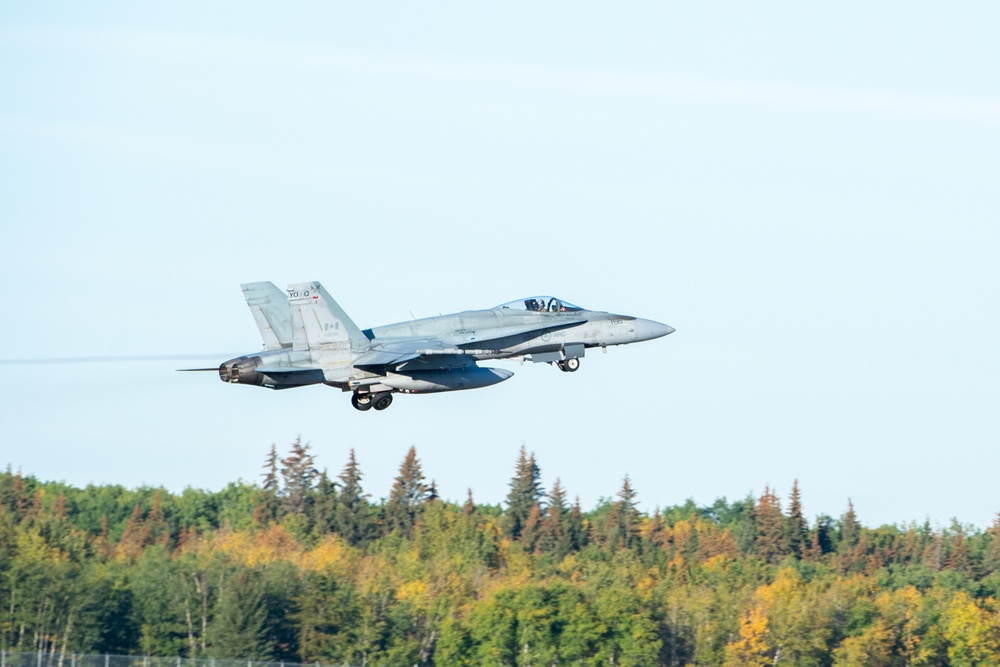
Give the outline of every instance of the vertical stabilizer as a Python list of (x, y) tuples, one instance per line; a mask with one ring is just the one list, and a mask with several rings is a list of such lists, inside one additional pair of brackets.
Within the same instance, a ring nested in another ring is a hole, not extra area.
[(248, 306), (260, 331), (266, 350), (275, 350), (291, 347), (292, 338), (291, 312), (285, 294), (271, 282), (256, 282), (241, 285)]
[(292, 284), (287, 287), (288, 303), (292, 318), (292, 341), (294, 350), (308, 350), (316, 363), (322, 367), (328, 380), (337, 380), (349, 374), (352, 367), (353, 350), (363, 350), (368, 344), (369, 340), (319, 283), (313, 282)]

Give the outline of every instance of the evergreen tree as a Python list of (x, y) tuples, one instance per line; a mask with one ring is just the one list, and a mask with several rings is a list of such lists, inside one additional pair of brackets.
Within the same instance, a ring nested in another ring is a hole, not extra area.
[(527, 550), (533, 551), (537, 548), (542, 526), (543, 518), (542, 510), (539, 504), (535, 504), (531, 509), (522, 529), (521, 535), (519, 539), (524, 545)]
[(216, 601), (214, 613), (209, 630), (210, 641), (209, 654), (214, 658), (256, 660), (269, 660), (273, 656), (266, 635), (267, 611), (264, 600), (264, 586), (260, 575), (250, 570), (239, 570), (224, 580)]
[(264, 467), (265, 472), (260, 476), (264, 477), (261, 487), (265, 492), (268, 492), (276, 496), (280, 489), (280, 481), (278, 475), (278, 463), (279, 459), (276, 450), (276, 445), (272, 444), (267, 458)]
[(319, 535), (334, 532), (336, 524), (337, 500), (336, 484), (328, 476), (325, 469), (319, 476), (319, 480), (314, 492), (311, 504), (312, 510), (312, 521), (314, 529)]
[(280, 494), (281, 490), (278, 465), (279, 459), (276, 451), (276, 447), (273, 443), (263, 467), (265, 472), (261, 475), (263, 479), (261, 486), (262, 494), (262, 499), (256, 511), (256, 519), (263, 524), (277, 519), (281, 509)]
[(570, 541), (569, 528), (569, 509), (567, 505), (565, 492), (562, 487), (561, 480), (557, 478), (547, 498), (547, 508), (541, 524), (538, 548), (544, 552), (550, 552), (560, 559), (570, 552), (572, 548)]
[(409, 536), (416, 521), (419, 509), (427, 497), (427, 491), (420, 463), (416, 456), (415, 447), (411, 446), (401, 465), (384, 509), (384, 524), (386, 533), (397, 530), (404, 535)]
[(858, 542), (860, 535), (860, 526), (851, 500), (849, 498), (848, 503), (848, 509), (841, 519), (840, 536), (840, 549), (845, 550), (854, 547)]
[(318, 473), (314, 465), (315, 456), (309, 453), (310, 443), (303, 444), (299, 436), (292, 445), (289, 455), (281, 460), (282, 467), (281, 472), (284, 484), (284, 505), (287, 513), (303, 515), (307, 514), (310, 493), (313, 489)]
[(539, 504), (544, 495), (540, 482), (540, 471), (535, 461), (534, 454), (528, 456), (523, 445), (516, 464), (515, 474), (510, 483), (510, 491), (507, 497), (507, 509), (504, 515), (504, 524), (505, 534), (514, 539), (518, 539), (523, 531), (525, 524), (535, 505)]
[(580, 503), (579, 495), (577, 496), (569, 514), (569, 518), (567, 522), (567, 537), (570, 550), (575, 551), (581, 550), (588, 542), (588, 527)]
[(337, 498), (335, 517), (335, 527), (339, 535), (352, 545), (357, 545), (365, 542), (370, 538), (372, 525), (369, 504), (367, 500), (368, 495), (363, 493), (361, 486), (362, 473), (356, 459), (353, 447), (350, 451), (349, 461), (339, 476), (341, 490)]
[(950, 552), (945, 560), (944, 567), (953, 569), (966, 575), (971, 575), (971, 567), (969, 551), (962, 526), (955, 525), (951, 548)]
[(754, 518), (757, 529), (757, 533), (754, 545), (756, 553), (769, 562), (774, 563), (778, 562), (788, 551), (784, 529), (784, 518), (781, 511), (780, 502), (775, 492), (767, 485), (754, 510)]
[(462, 513), (466, 516), (470, 516), (475, 513), (476, 509), (475, 503), (473, 497), (472, 489), (468, 488), (467, 497), (462, 509)]
[(986, 551), (984, 558), (984, 567), (987, 572), (994, 572), (1000, 570), (1000, 513), (998, 513), (991, 527), (987, 530), (988, 540)]
[(637, 508), (636, 493), (632, 487), (627, 474), (623, 481), (622, 487), (617, 494), (617, 500), (613, 503), (611, 511), (608, 515), (606, 533), (610, 546), (630, 548), (635, 546), (639, 540), (639, 530), (640, 514)]
[(785, 524), (786, 534), (785, 540), (788, 548), (792, 554), (800, 558), (805, 557), (811, 542), (807, 523), (803, 515), (800, 493), (797, 478), (793, 483), (788, 516)]

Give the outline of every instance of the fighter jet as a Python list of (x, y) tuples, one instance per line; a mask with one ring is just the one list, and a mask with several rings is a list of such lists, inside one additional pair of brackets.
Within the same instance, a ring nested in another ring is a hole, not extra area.
[(352, 404), (358, 411), (385, 410), (392, 402), (394, 393), (415, 394), (472, 389), (498, 384), (514, 375), (510, 370), (479, 366), (477, 362), (498, 359), (554, 364), (564, 372), (577, 372), (586, 350), (649, 340), (672, 333), (674, 328), (654, 321), (599, 311), (590, 311), (554, 297), (542, 296), (521, 299), (490, 308), (421, 319), (361, 330), (318, 282), (290, 284), (285, 293), (268, 281), (240, 285), (264, 341), (263, 351), (234, 358), (220, 365), (218, 372), (223, 382), (282, 389), (322, 383), (351, 393)]

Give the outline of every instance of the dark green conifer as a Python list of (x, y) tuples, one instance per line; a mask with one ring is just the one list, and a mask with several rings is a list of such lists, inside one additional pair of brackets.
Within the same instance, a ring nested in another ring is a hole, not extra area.
[(259, 574), (251, 570), (238, 570), (222, 581), (209, 630), (210, 643), (208, 651), (210, 656), (223, 659), (268, 660), (273, 656), (266, 634), (267, 609), (265, 603), (263, 580)]
[(540, 471), (535, 461), (534, 454), (528, 455), (522, 445), (516, 465), (515, 474), (510, 483), (510, 491), (507, 497), (507, 509), (504, 515), (504, 522), (505, 534), (514, 539), (519, 538), (533, 507), (540, 502), (545, 495), (540, 483)]
[(636, 545), (639, 540), (639, 530), (640, 514), (637, 508), (636, 493), (632, 487), (627, 474), (623, 481), (622, 487), (617, 494), (617, 500), (613, 503), (612, 508), (608, 515), (606, 533), (610, 546), (630, 548)]
[(415, 447), (411, 446), (401, 465), (384, 509), (384, 527), (386, 533), (397, 530), (402, 534), (408, 536), (411, 532), (416, 520), (420, 507), (426, 499), (428, 490), (424, 482), (424, 478), (420, 463), (416, 456)]
[(367, 541), (371, 536), (372, 525), (369, 504), (367, 500), (368, 495), (363, 493), (361, 485), (362, 474), (356, 458), (354, 449), (351, 449), (348, 463), (339, 476), (341, 490), (338, 496), (335, 517), (336, 532), (351, 545), (357, 545)]
[(789, 513), (785, 524), (786, 536), (785, 541), (790, 552), (797, 557), (801, 558), (805, 557), (811, 542), (807, 523), (803, 515), (800, 492), (797, 479), (793, 483), (790, 499)]
[(307, 513), (310, 493), (313, 489), (318, 473), (314, 465), (315, 456), (309, 453), (310, 443), (303, 444), (299, 436), (292, 445), (289, 455), (281, 460), (281, 474), (284, 484), (284, 508), (287, 513), (303, 515)]
[(260, 501), (254, 511), (254, 519), (261, 523), (267, 523), (278, 519), (281, 511), (279, 468), (278, 468), (279, 458), (276, 451), (276, 446), (272, 444), (264, 465), (264, 473), (262, 473), (261, 492)]
[(572, 550), (569, 532), (570, 511), (566, 499), (566, 494), (561, 484), (561, 480), (557, 478), (547, 498), (547, 507), (541, 524), (538, 545), (540, 551), (553, 553), (559, 560)]
[(569, 513), (569, 518), (567, 524), (567, 536), (571, 551), (578, 551), (588, 544), (588, 527), (581, 508), (579, 496), (576, 496), (574, 504)]
[(313, 528), (320, 536), (334, 531), (336, 526), (337, 496), (336, 485), (328, 476), (325, 469), (319, 476), (319, 480), (316, 485), (311, 503)]
[(857, 545), (860, 537), (860, 526), (851, 500), (849, 498), (848, 503), (848, 509), (841, 519), (840, 536), (840, 546), (841, 550), (849, 549)]

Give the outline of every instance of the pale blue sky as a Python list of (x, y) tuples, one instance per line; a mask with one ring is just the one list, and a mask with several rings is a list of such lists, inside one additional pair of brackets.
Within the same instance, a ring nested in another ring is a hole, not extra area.
[(644, 507), (759, 493), (768, 482), (784, 497), (798, 477), (808, 514), (841, 514), (850, 496), (865, 523), (959, 519), (983, 526), (1000, 510), (997, 309), (1000, 286), (1000, 57), (996, 41), (1000, 7), (986, 2), (956, 6), (897, 2), (829, 5), (706, 3), (471, 3), (369, 4), (136, 3), (4, 5), (0, 10), (0, 280), (5, 305), (0, 338), (4, 358), (255, 351), (260, 343), (238, 283), (320, 280), (362, 327), (505, 302), (528, 294), (551, 293), (581, 305), (655, 319), (678, 328), (667, 338), (587, 356), (579, 373), (496, 362), (516, 375), (493, 389), (401, 398), (385, 414), (356, 413), (345, 395), (323, 386), (280, 392), (226, 385), (210, 374), (175, 374), (176, 362), (2, 367), (0, 460), (47, 480), (218, 488), (232, 479), (255, 479), (270, 443), (285, 447), (299, 434), (313, 443), (321, 465), (338, 472), (355, 446), (372, 495), (382, 496), (411, 444), (445, 497), (460, 500), (470, 485), (479, 501), (501, 501), (521, 444), (536, 452), (547, 486), (557, 477), (589, 507), (631, 475)]

